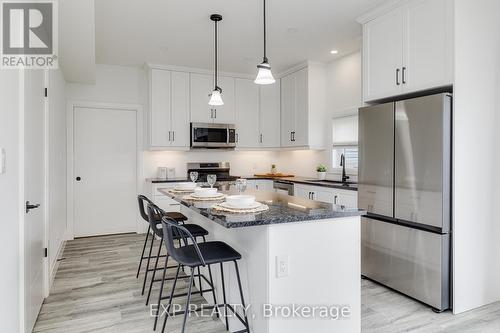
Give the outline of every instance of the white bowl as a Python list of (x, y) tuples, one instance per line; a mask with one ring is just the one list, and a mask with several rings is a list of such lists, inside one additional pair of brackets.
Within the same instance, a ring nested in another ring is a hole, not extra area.
[(216, 195), (218, 191), (217, 188), (195, 188), (194, 193), (193, 195), (197, 197), (212, 197)]
[(176, 189), (183, 190), (194, 190), (197, 186), (197, 184), (193, 182), (184, 182), (182, 183), (177, 183), (175, 187)]
[(255, 196), (247, 195), (234, 195), (230, 196), (227, 196), (226, 199), (227, 204), (234, 207), (242, 208), (249, 207), (255, 204)]

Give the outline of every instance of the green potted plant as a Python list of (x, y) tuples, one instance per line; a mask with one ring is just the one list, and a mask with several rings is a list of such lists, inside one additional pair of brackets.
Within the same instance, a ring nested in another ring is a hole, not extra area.
[(316, 169), (318, 177), (318, 180), (325, 180), (326, 178), (326, 174), (327, 168), (325, 165), (319, 164)]

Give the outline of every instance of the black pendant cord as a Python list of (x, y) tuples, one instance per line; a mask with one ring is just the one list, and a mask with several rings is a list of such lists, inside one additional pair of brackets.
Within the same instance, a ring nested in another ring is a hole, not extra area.
[(264, 31), (264, 62), (268, 63), (267, 54), (267, 41), (266, 34), (267, 36), (266, 25), (266, 0), (263, 0), (263, 11), (264, 25), (263, 23)]
[(218, 70), (218, 40), (217, 21), (215, 21), (215, 90), (217, 90), (218, 86), (217, 74)]

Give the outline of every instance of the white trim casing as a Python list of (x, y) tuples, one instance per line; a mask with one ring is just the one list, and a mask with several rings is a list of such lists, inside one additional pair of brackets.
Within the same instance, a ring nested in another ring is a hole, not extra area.
[[(86, 101), (68, 101), (67, 104), (67, 231), (65, 240), (74, 240), (74, 162), (74, 109), (77, 107), (86, 108), (115, 109), (119, 110), (136, 111), (136, 139), (137, 153), (136, 161), (137, 165), (136, 186), (136, 194), (142, 193), (143, 179), (143, 157), (142, 150), (144, 146), (143, 111), (142, 105), (138, 104), (128, 104), (106, 103)], [(139, 213), (137, 210), (136, 223), (136, 233), (142, 232), (140, 221)]]

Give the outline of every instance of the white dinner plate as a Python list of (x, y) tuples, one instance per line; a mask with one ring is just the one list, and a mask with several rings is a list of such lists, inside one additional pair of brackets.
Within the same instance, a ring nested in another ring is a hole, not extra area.
[(262, 203), (258, 202), (254, 202), (253, 204), (244, 206), (240, 206), (228, 203), (229, 202), (224, 202), (219, 204), (219, 206), (221, 206), (225, 208), (239, 210), (245, 210), (256, 209), (262, 206)]
[(220, 196), (221, 194), (220, 192), (219, 194), (217, 188), (196, 188), (192, 196), (195, 197), (200, 198), (213, 197)]
[(216, 199), (224, 197), (224, 194), (222, 193), (218, 193), (214, 194), (206, 195), (205, 194), (201, 195), (194, 193), (193, 194), (192, 192), (191, 197), (196, 198), (203, 199), (212, 198)]

